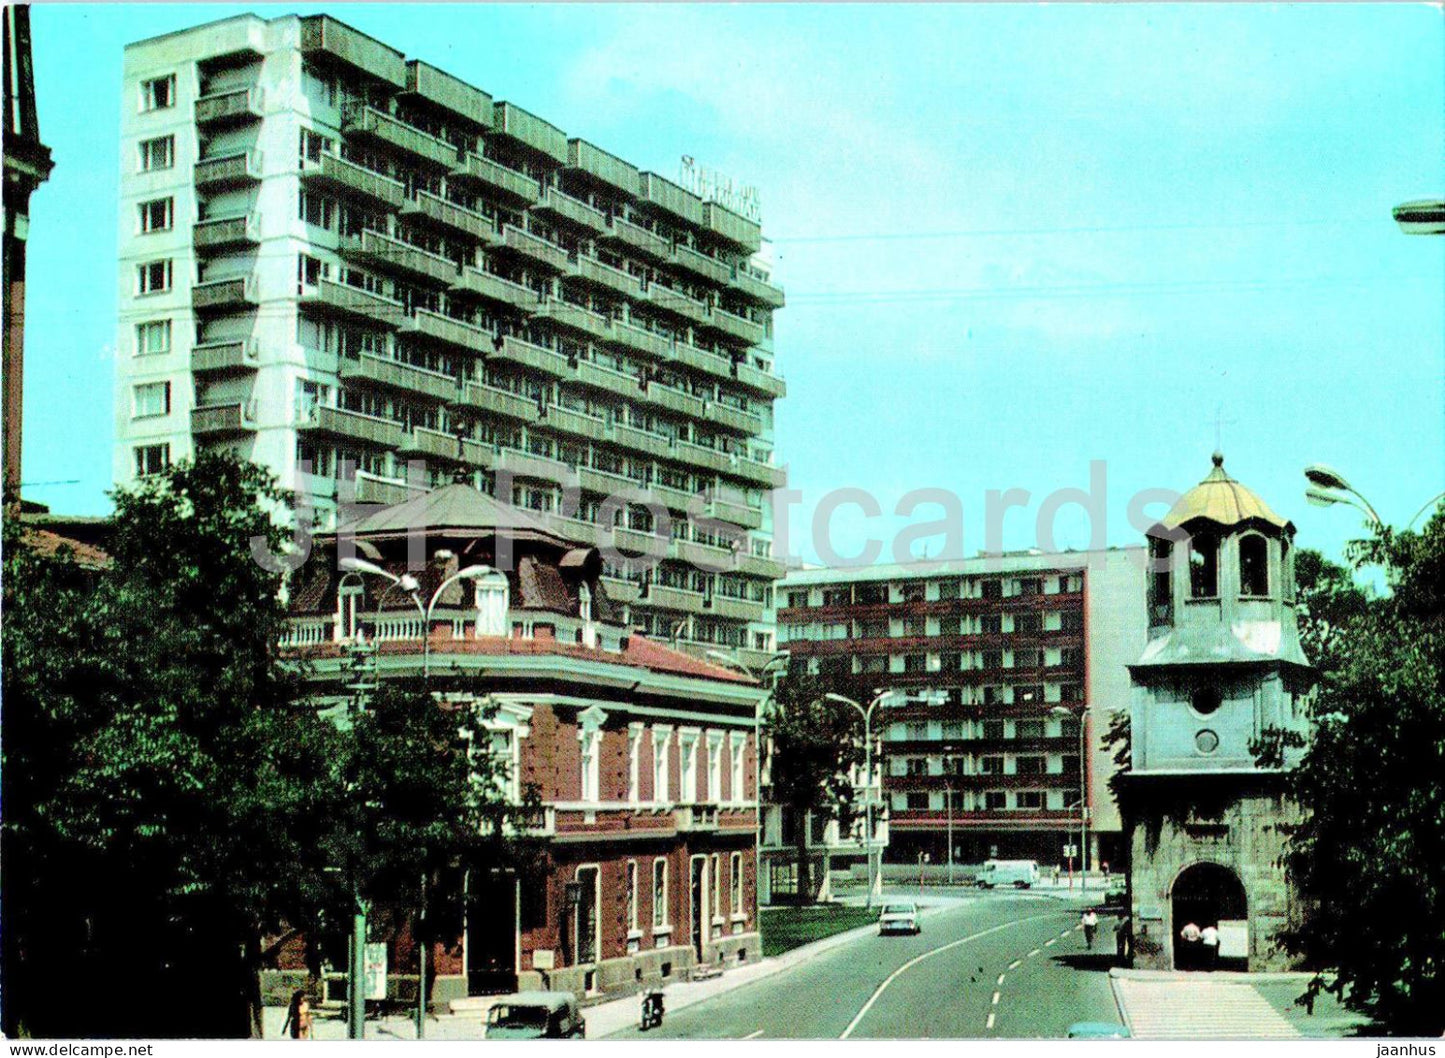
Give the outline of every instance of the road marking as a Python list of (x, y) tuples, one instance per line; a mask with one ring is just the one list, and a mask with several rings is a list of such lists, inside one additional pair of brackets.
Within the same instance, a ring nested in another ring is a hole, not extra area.
[(1044, 946), (1047, 947), (1052, 946), (1057, 943), (1057, 938), (1051, 938), (1046, 941)]
[(994, 991), (991, 1002), (991, 1006), (996, 1006), (1000, 1000), (1001, 994), (999, 991)]
[(986, 1026), (986, 1030), (992, 1030), (995, 1023), (995, 1016), (994, 1012), (990, 1012), (987, 1019)]
[(1071, 930), (1066, 929), (1066, 930), (1060, 933), (1059, 936), (1060, 938), (1064, 938), (1068, 937)]
[(1021, 965), (1022, 959), (1017, 959), (1010, 963), (1008, 969), (1017, 969)]
[(951, 942), (916, 956), (892, 972), (878, 987), (844, 1030), (838, 1039), (847, 1039), (887, 988), (902, 974), (916, 965), (931, 957), (977, 939), (1029, 922), (1056, 916), (1061, 912), (1055, 911), (1004, 923)]
[(1005, 979), (1005, 975), (1001, 973), (997, 978), (996, 985), (1001, 986)]
[(760, 1029), (740, 1039), (744, 1040), (751, 1040), (763, 1035), (764, 1030)]
[(1030, 958), (1036, 956), (1041, 952), (1041, 948), (1035, 948), (1028, 953), (1026, 957)]

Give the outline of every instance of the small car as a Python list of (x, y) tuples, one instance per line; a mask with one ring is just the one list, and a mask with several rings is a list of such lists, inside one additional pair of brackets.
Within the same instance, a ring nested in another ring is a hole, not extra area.
[(918, 921), (918, 906), (911, 902), (898, 902), (884, 905), (879, 916), (879, 936), (890, 933), (906, 933), (916, 935), (922, 931)]
[(1126, 1026), (1120, 1024), (1108, 1022), (1081, 1021), (1071, 1024), (1067, 1030), (1067, 1039), (1121, 1039), (1130, 1038), (1131, 1034)]
[(489, 1007), (485, 1033), (487, 1039), (585, 1038), (585, 1022), (579, 1011), (575, 995), (569, 992), (553, 991), (529, 991), (501, 997)]

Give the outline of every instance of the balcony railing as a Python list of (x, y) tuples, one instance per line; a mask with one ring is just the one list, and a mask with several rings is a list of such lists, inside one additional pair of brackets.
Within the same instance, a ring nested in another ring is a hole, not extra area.
[(461, 462), (490, 469), (495, 465), (496, 455), (493, 445), (466, 438), (463, 439), (460, 450), (455, 436), (425, 427), (414, 427), (409, 438), (405, 440), (399, 450), (404, 454), (413, 454), (454, 463)]
[(646, 288), (646, 299), (649, 304), (658, 309), (681, 317), (690, 322), (701, 326), (709, 323), (709, 316), (706, 304), (678, 290), (654, 282)]
[(493, 335), (489, 332), (473, 325), (430, 310), (419, 308), (401, 322), (401, 333), (428, 339), (472, 353), (488, 350), (492, 347)]
[(344, 195), (361, 198), (394, 210), (399, 210), (406, 200), (404, 184), (390, 177), (330, 153), (322, 153), (319, 160), (304, 158), (301, 171), (302, 179), (319, 182)]
[(660, 458), (677, 458), (672, 442), (666, 437), (619, 423), (614, 426), (614, 437), (617, 443), (635, 451), (639, 451)]
[(708, 603), (709, 610), (717, 616), (731, 619), (755, 622), (763, 620), (764, 614), (764, 603), (751, 600), (735, 598), (714, 594)]
[[(521, 477), (557, 483), (575, 483), (576, 473), (568, 464), (543, 456), (511, 449), (504, 449), (499, 453), (495, 465), (496, 469)], [(578, 526), (592, 524), (578, 522)], [(589, 539), (584, 536), (577, 539)]]
[(259, 342), (254, 338), (241, 339), (198, 344), (192, 349), (191, 370), (194, 375), (216, 375), (239, 374), (254, 371), (259, 367)]
[(755, 435), (761, 433), (763, 428), (762, 419), (758, 415), (718, 402), (707, 403), (705, 416), (708, 421), (736, 432), (748, 435)]
[(407, 318), (404, 305), (400, 302), (376, 293), (327, 278), (322, 278), (316, 287), (303, 295), (302, 304), (321, 310), (332, 311), (354, 316), (394, 329)]
[(596, 286), (634, 301), (642, 298), (642, 283), (639, 278), (588, 255), (578, 255), (573, 278), (577, 281)]
[(780, 561), (771, 557), (747, 554), (739, 554), (738, 567), (739, 572), (749, 575), (761, 577), (774, 581), (781, 579), (786, 572), (787, 566)]
[(670, 257), (671, 263), (681, 269), (719, 285), (728, 284), (732, 275), (732, 268), (725, 263), (685, 245), (680, 244), (673, 247)]
[(461, 404), (531, 423), (537, 422), (540, 416), (537, 400), (519, 394), (478, 383), (468, 382), (465, 387)]
[(654, 382), (650, 383), (642, 398), (647, 402), (687, 416), (700, 418), (704, 415), (705, 403), (701, 398)]
[(392, 505), (406, 502), (424, 493), (426, 489), (413, 487), (404, 480), (385, 478), (357, 470), (354, 483), (354, 502), (360, 504), (375, 504)]
[(212, 218), (196, 222), (193, 229), (193, 245), (196, 250), (209, 250), (259, 244), (260, 238), (260, 218), (257, 212), (238, 215)]
[(605, 214), (586, 203), (565, 194), (552, 187), (544, 188), (540, 201), (533, 207), (536, 212), (583, 228), (592, 233), (597, 234), (606, 230), (607, 226)]
[(521, 310), (534, 312), (539, 311), (540, 293), (526, 286), (507, 280), (493, 273), (466, 266), (462, 271), (460, 278), (453, 290), (471, 294)]
[(671, 357), (673, 350), (673, 340), (667, 335), (653, 331), (624, 320), (614, 320), (610, 337), (611, 343), (632, 351), (638, 351), (660, 358)]
[(240, 124), (259, 119), (263, 116), (264, 97), (260, 87), (250, 86), (211, 94), (198, 98), (194, 105), (194, 122), (201, 127), (218, 127), (231, 124)]
[(757, 253), (761, 246), (760, 226), (755, 222), (737, 214), (715, 202), (703, 204), (703, 225), (720, 238), (724, 239), (741, 248), (749, 254)]
[(197, 283), (192, 289), (192, 305), (194, 311), (231, 311), (255, 307), (258, 303), (255, 276), (241, 276), (210, 280)]
[(674, 809), (674, 823), (678, 832), (714, 831), (718, 829), (719, 821), (719, 810), (717, 804), (694, 804)]
[(494, 103), (492, 134), (506, 136), (517, 144), (543, 155), (558, 163), (565, 164), (569, 161), (568, 143), (564, 133), (546, 121), (508, 102)]
[(520, 204), (529, 205), (536, 203), (540, 193), (539, 182), (476, 153), (469, 153), (464, 162), (453, 169), (450, 176), (451, 180), (475, 185), (485, 192)]
[(407, 437), (407, 432), (401, 423), (340, 408), (321, 405), (314, 405), (302, 411), (297, 424), (298, 430), (315, 432), (364, 442), (384, 448), (400, 449)]
[(205, 437), (230, 436), (254, 431), (257, 427), (257, 400), (250, 400), (198, 406), (191, 410), (191, 430), (194, 435)]
[(707, 326), (718, 332), (749, 345), (757, 345), (766, 338), (766, 330), (764, 326), (748, 319), (715, 307), (711, 311)]
[(613, 577), (600, 577), (610, 599), (624, 603), (631, 603), (638, 600), (642, 586), (636, 582)]
[(626, 162), (580, 139), (571, 139), (568, 144), (569, 152), (568, 163), (570, 167), (586, 174), (595, 180), (620, 190), (629, 196), (636, 196), (639, 190), (640, 175), (638, 170)]
[(606, 339), (612, 336), (611, 322), (608, 318), (583, 307), (550, 296), (534, 309), (536, 317), (573, 330), (597, 339)]
[(501, 241), (494, 221), (484, 215), (458, 205), (426, 191), (418, 191), (414, 199), (406, 199), (401, 206), (401, 215), (409, 219), (428, 222), (479, 241), (489, 247), (500, 245)]
[(342, 254), (365, 262), (377, 271), (398, 274), (410, 279), (419, 279), (446, 286), (457, 282), (461, 270), (456, 262), (376, 231), (365, 230), (358, 236), (348, 236), (342, 240), (340, 250)]
[(721, 378), (733, 378), (733, 365), (731, 359), (704, 350), (687, 342), (679, 341), (674, 343), (672, 351), (673, 356), (678, 362)]
[(392, 115), (362, 104), (349, 104), (343, 109), (342, 129), (344, 133), (366, 139), (405, 153), (415, 159), (451, 170), (459, 163), (459, 151), (455, 145), (412, 126)]
[(770, 488), (782, 487), (786, 481), (786, 473), (784, 469), (762, 461), (740, 456), (736, 460), (735, 474), (749, 481)]
[(503, 339), (501, 349), (494, 354), (498, 359), (507, 360), (526, 366), (558, 378), (570, 378), (573, 374), (573, 370), (567, 358), (549, 349), (513, 336), (508, 336)]
[(761, 511), (748, 505), (741, 497), (730, 498), (714, 495), (709, 499), (706, 510), (711, 517), (748, 528), (760, 528), (762, 519)]
[(538, 423), (539, 427), (544, 427), (593, 440), (600, 441), (608, 439), (609, 434), (608, 423), (603, 419), (554, 404), (547, 407), (545, 415)]
[(421, 394), (440, 401), (454, 400), (459, 394), (459, 383), (450, 376), (372, 354), (362, 353), (357, 359), (342, 357), (340, 361), (340, 374), (343, 379), (367, 383), (382, 388), (402, 391), (408, 394)]
[(739, 361), (736, 366), (735, 376), (738, 383), (757, 393), (774, 398), (780, 398), (786, 395), (786, 382), (782, 377), (771, 374), (743, 361)]
[(704, 597), (702, 593), (663, 585), (654, 581), (647, 584), (640, 599), (644, 603), (661, 608), (697, 614), (704, 613), (703, 601)]
[(608, 228), (598, 236), (599, 241), (619, 244), (658, 263), (668, 262), (671, 257), (671, 241), (625, 218), (615, 216), (610, 218)]
[(641, 396), (640, 383), (637, 377), (605, 367), (587, 360), (583, 360), (578, 363), (575, 377), (578, 382), (627, 398), (636, 399)]
[(263, 154), (258, 150), (247, 150), (226, 155), (200, 159), (195, 164), (193, 174), (194, 185), (197, 189), (214, 190), (261, 181), (263, 173)]
[(325, 61), (344, 64), (371, 77), (381, 79), (397, 89), (405, 88), (407, 83), (405, 60), (399, 52), (329, 16), (316, 15), (301, 18), (301, 50), (311, 56)]
[(722, 473), (730, 473), (734, 472), (733, 457), (726, 452), (678, 439), (675, 443), (676, 458)]
[(686, 190), (654, 173), (644, 172), (641, 176), (639, 200), (682, 219), (699, 227), (703, 221), (701, 200)]
[(564, 273), (569, 271), (572, 266), (567, 250), (533, 234), (511, 225), (504, 226), (502, 244), (505, 249), (525, 258), (529, 262), (555, 273)]
[(735, 291), (753, 303), (773, 309), (783, 308), (785, 301), (784, 293), (781, 287), (760, 278), (739, 267), (735, 272), (729, 284)]

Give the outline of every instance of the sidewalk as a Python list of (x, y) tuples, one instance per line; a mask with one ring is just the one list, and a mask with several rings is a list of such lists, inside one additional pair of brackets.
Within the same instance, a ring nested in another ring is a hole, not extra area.
[(1306, 972), (1261, 973), (1257, 974), (1227, 972), (1203, 973), (1133, 970), (1114, 968), (1109, 974), (1119, 1008), (1134, 1038), (1162, 1040), (1341, 1038), (1359, 1034), (1369, 1021), (1343, 1008), (1334, 997), (1320, 996), (1312, 1013), (1294, 1002), (1313, 975)]

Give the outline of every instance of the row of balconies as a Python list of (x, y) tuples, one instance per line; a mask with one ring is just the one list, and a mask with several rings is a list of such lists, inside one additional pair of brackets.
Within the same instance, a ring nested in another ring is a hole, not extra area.
[(1060, 647), (1083, 647), (1083, 632), (1056, 630), (1047, 632), (1025, 633), (1014, 632), (918, 635), (912, 636), (872, 636), (854, 635), (841, 639), (795, 639), (790, 646), (801, 654), (816, 656), (832, 654), (898, 654), (914, 652), (930, 652), (934, 653), (1003, 646)]
[[(987, 612), (1081, 611), (1082, 591), (1049, 594), (981, 597), (900, 602), (859, 603), (843, 603), (822, 606), (792, 607), (780, 611), (780, 619), (785, 617), (792, 623), (808, 623), (835, 619), (864, 620), (894, 616), (933, 616)], [(1051, 575), (1046, 571), (1040, 575)]]
[(709, 596), (701, 592), (673, 587), (652, 581), (642, 586), (636, 601), (656, 608), (700, 615), (708, 615), (755, 622), (763, 620), (765, 611), (763, 602), (726, 597), (715, 593)]
[(1075, 768), (1067, 771), (1024, 774), (1014, 773), (993, 773), (887, 776), (885, 782), (887, 791), (924, 790), (1003, 788), (1016, 789), (1041, 788), (1063, 788), (1077, 792), (1080, 782), (1080, 771)]

